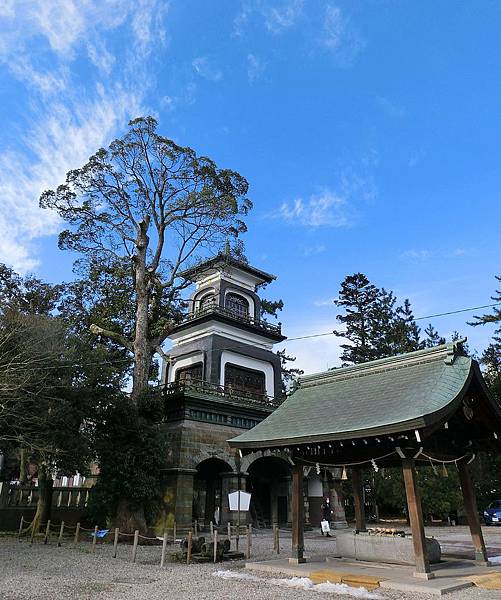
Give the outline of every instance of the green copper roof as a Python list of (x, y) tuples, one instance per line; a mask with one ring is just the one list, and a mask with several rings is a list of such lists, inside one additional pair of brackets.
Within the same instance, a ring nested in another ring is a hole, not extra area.
[(463, 354), (460, 344), (449, 344), (433, 348), (303, 377), (297, 390), (272, 414), (252, 429), (231, 440), (230, 444), (235, 447), (246, 448), (277, 446), (315, 441), (340, 440), (395, 432), (424, 427), (434, 422), (455, 408), (475, 372), (473, 360)]

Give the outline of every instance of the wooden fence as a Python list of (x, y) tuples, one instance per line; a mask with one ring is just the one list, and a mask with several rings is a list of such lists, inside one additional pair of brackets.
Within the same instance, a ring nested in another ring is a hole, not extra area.
[[(6, 489), (0, 488), (0, 508), (10, 508), (14, 507), (25, 508), (31, 508), (36, 506), (39, 495), (39, 488), (35, 486), (6, 484), (0, 484), (2, 486), (6, 485)], [(87, 487), (53, 487), (52, 506), (58, 508), (85, 509), (88, 505), (91, 489)]]

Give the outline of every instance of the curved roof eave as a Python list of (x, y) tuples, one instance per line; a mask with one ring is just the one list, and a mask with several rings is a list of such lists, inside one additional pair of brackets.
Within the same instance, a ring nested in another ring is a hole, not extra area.
[[(355, 429), (338, 432), (324, 432), (317, 434), (307, 434), (300, 436), (288, 436), (273, 438), (251, 440), (245, 440), (247, 432), (227, 442), (232, 446), (236, 448), (251, 448), (255, 449), (274, 446), (275, 447), (318, 442), (339, 441), (394, 434), (406, 431), (425, 428), (447, 420), (457, 409), (474, 378), (480, 385), (490, 405), (495, 412), (497, 417), (501, 420), (501, 408), (490, 395), (477, 363), (470, 359), (470, 365), (466, 376), (460, 389), (452, 399), (437, 410), (429, 412), (412, 419), (360, 429)], [(285, 408), (285, 402), (279, 410)], [(245, 438), (239, 441), (241, 437)]]

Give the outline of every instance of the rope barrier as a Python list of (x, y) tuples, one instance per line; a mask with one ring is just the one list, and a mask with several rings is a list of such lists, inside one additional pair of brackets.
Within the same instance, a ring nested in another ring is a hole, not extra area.
[(365, 464), (370, 464), (373, 460), (378, 461), (384, 459), (397, 453), (395, 450), (384, 455), (366, 460), (358, 462), (347, 462), (339, 464), (330, 464), (322, 463), (318, 461), (309, 461), (305, 459), (301, 458), (294, 458), (299, 463), (305, 463), (313, 466), (317, 465), (328, 468), (332, 467), (339, 468), (355, 466), (359, 466)]
[(462, 456), (452, 460), (446, 460), (438, 459), (434, 457), (432, 457), (424, 453), (421, 453), (421, 455), (429, 460), (438, 464), (449, 464), (456, 463), (466, 458), (471, 457), (471, 453), (468, 453)]

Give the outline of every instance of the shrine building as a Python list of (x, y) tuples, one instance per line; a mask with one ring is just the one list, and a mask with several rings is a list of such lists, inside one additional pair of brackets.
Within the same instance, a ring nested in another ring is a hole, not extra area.
[[(355, 504), (356, 532), (366, 531), (361, 470), (388, 467), (402, 467), (414, 551), (415, 575), (422, 578), (432, 578), (434, 574), (430, 567), (416, 469), (422, 466), (457, 468), (468, 522), (477, 561), (486, 565), (487, 557), (469, 466), (480, 451), (501, 452), (501, 407), (489, 393), (477, 362), (464, 353), (461, 341), (428, 349), (307, 376), (300, 380), (298, 389), (274, 412), (255, 427), (230, 441), (231, 447), (240, 449), (244, 456), (258, 452), (286, 455), (293, 464), (292, 517), (293, 525), (292, 538), (294, 561), (303, 563), (304, 489), (305, 468), (348, 468), (352, 482)], [(377, 538), (373, 538), (375, 551), (372, 560), (379, 560)]]

